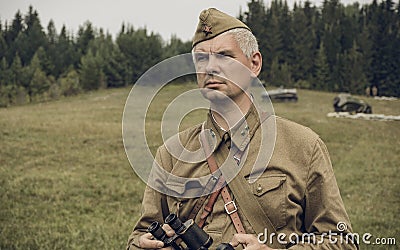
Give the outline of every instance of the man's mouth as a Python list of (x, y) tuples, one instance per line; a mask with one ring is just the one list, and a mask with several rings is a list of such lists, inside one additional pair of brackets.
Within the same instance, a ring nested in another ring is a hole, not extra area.
[(206, 82), (204, 87), (207, 88), (212, 88), (210, 89), (217, 88), (223, 84), (224, 84), (223, 82), (215, 81), (208, 81)]

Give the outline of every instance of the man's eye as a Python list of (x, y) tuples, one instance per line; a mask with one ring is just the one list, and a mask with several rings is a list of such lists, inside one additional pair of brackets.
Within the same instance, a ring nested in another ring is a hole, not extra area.
[(232, 58), (230, 55), (223, 53), (217, 53), (216, 56), (217, 59), (225, 59)]
[(196, 56), (196, 61), (199, 62), (208, 60), (208, 56), (209, 58), (208, 54), (202, 53), (197, 53)]

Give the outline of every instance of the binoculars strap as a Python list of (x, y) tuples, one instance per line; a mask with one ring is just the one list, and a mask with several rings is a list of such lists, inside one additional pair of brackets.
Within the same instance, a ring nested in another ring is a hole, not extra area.
[[(224, 206), (226, 211), (231, 218), (235, 228), (238, 233), (245, 234), (245, 230), (242, 223), (237, 211), (237, 207), (235, 203), (232, 199), (228, 189), (226, 185), (224, 177), (220, 175), (217, 183), (214, 188), (214, 192), (211, 194), (209, 199), (203, 210), (199, 223), (198, 222), (199, 227), (203, 227), (207, 217), (212, 211), (217, 198), (221, 194), (225, 204)], [(204, 138), (204, 134), (202, 133), (200, 135), (205, 153), (208, 157), (207, 158), (207, 162), (210, 170), (212, 174), (218, 173), (218, 166), (216, 161), (210, 149), (211, 149), (206, 138)], [(206, 196), (202, 196), (200, 199), (204, 197), (204, 200), (201, 202), (197, 201), (195, 205), (202, 204), (198, 206), (200, 207), (205, 203)], [(241, 158), (241, 155), (237, 155), (237, 157)], [(197, 209), (196, 215), (198, 211)]]

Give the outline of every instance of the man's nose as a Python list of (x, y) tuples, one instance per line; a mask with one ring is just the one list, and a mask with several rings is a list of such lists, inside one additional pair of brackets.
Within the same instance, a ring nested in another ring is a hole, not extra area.
[(205, 69), (207, 74), (218, 74), (220, 70), (217, 58), (216, 57), (216, 56), (211, 54), (209, 57), (209, 59)]

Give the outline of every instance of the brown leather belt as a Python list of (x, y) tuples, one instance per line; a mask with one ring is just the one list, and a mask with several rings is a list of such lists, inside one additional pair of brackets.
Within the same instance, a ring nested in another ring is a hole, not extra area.
[[(238, 233), (245, 234), (245, 230), (242, 223), (237, 211), (238, 209), (230, 194), (225, 181), (224, 177), (221, 175), (219, 178), (214, 190), (205, 206), (201, 215), (198, 225), (203, 228), (206, 219), (212, 211), (217, 198), (220, 193), (225, 204), (224, 205), (225, 210), (230, 217), (233, 223), (235, 228)], [(218, 171), (218, 166), (216, 161), (213, 155), (210, 151), (210, 147), (208, 143), (206, 137), (205, 139), (203, 134), (201, 137), (203, 143), (203, 147), (206, 155), (208, 155), (207, 160), (211, 173), (214, 174)], [(237, 156), (235, 159), (238, 157), (240, 158), (241, 155), (235, 154)], [(204, 195), (202, 198), (204, 199)], [(239, 160), (238, 163), (241, 161)]]

